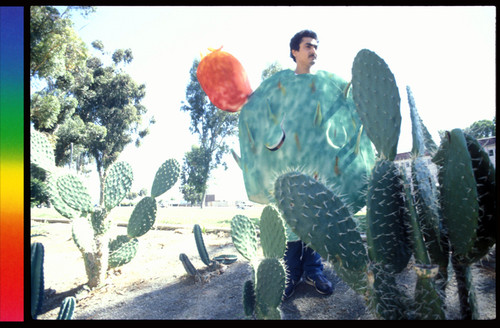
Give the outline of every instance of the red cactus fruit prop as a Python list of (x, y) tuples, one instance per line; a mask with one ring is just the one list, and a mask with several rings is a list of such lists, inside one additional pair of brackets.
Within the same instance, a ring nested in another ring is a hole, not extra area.
[(227, 52), (221, 51), (222, 47), (216, 50), (210, 49), (211, 53), (201, 59), (197, 71), (197, 77), (201, 86), (213, 104), (220, 109), (231, 112), (236, 112), (245, 104), (252, 91), (246, 72), (240, 62), (233, 56)]

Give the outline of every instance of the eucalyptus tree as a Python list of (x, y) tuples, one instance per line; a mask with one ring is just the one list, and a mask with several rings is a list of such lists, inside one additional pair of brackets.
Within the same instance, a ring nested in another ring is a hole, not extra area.
[[(135, 146), (140, 146), (140, 142), (149, 132), (149, 126), (155, 122), (153, 117), (147, 122), (142, 122), (148, 111), (142, 102), (146, 94), (146, 85), (138, 83), (123, 69), (123, 65), (129, 64), (133, 59), (133, 55), (130, 49), (118, 49), (111, 54), (112, 61), (111, 65), (104, 65), (99, 57), (91, 57), (87, 60), (85, 69), (75, 76), (75, 80), (72, 92), (78, 103), (75, 109), (75, 114), (81, 121), (85, 127), (83, 144), (89, 157), (94, 158), (101, 185), (100, 202), (103, 202), (103, 185), (107, 168), (116, 161), (119, 155), (129, 143), (135, 142)], [(62, 158), (70, 143), (71, 135), (69, 132), (65, 141), (60, 141), (61, 147), (56, 149), (56, 158)], [(94, 42), (93, 46), (103, 50), (102, 42)]]
[[(213, 169), (220, 165), (227, 169), (227, 164), (222, 161), (223, 155), (229, 152), (229, 147), (227, 143), (228, 138), (238, 133), (238, 113), (231, 113), (220, 110), (211, 103), (198, 81), (196, 74), (199, 61), (194, 59), (190, 72), (190, 80), (186, 88), (186, 102), (182, 102), (181, 111), (189, 112), (191, 120), (190, 132), (198, 135), (199, 139), (198, 149), (192, 148), (186, 155), (181, 177), (181, 191), (186, 192), (201, 192), (205, 193), (210, 173)], [(182, 178), (182, 177), (191, 174), (198, 176), (194, 179)], [(188, 159), (199, 158), (195, 162)], [(201, 197), (201, 205), (203, 203), (204, 194)], [(197, 163), (193, 166), (189, 163)], [(190, 154), (192, 151), (197, 153)]]
[[(97, 40), (91, 45), (101, 53), (94, 56), (90, 56), (90, 51), (74, 29), (70, 13), (77, 8), (86, 15), (94, 11), (94, 7), (67, 7), (62, 14), (53, 6), (32, 6), (30, 10), (30, 80), (32, 87), (30, 110), (30, 120), (35, 129), (46, 133), (55, 146), (56, 165), (61, 166), (71, 163), (76, 158), (77, 169), (94, 162), (101, 182), (100, 201), (103, 202), (103, 184), (107, 168), (116, 160), (127, 144), (135, 142), (136, 146), (140, 146), (140, 140), (149, 133), (148, 126), (154, 123), (154, 117), (147, 122), (142, 122), (148, 109), (141, 103), (145, 96), (145, 85), (138, 83), (124, 70), (124, 66), (132, 62), (133, 56), (131, 49), (118, 49), (111, 53), (104, 52), (104, 44)], [(110, 57), (112, 64), (104, 65), (101, 58)]]

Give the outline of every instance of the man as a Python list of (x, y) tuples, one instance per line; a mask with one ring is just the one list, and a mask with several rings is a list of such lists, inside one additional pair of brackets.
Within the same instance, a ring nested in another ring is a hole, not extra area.
[(312, 65), (314, 65), (317, 57), (316, 53), (318, 45), (317, 37), (315, 32), (308, 30), (303, 31), (299, 32), (291, 39), (290, 44), (290, 55), (291, 57), (297, 65), (295, 71), (296, 74), (303, 74), (310, 73), (310, 69)]
[[(290, 297), (293, 293), (296, 287), (302, 280), (303, 273), (305, 274), (304, 281), (313, 286), (320, 294), (329, 295), (333, 293), (333, 287), (331, 282), (327, 279), (323, 273), (323, 266), (320, 255), (310, 248), (305, 246), (303, 242), (287, 228), (290, 241), (287, 244), (287, 250), (284, 258), (288, 273), (287, 285), (285, 291), (285, 299)], [(316, 53), (318, 45), (317, 34), (307, 29), (296, 34), (290, 41), (290, 55), (296, 64), (295, 74), (307, 74), (315, 63), (317, 57)]]

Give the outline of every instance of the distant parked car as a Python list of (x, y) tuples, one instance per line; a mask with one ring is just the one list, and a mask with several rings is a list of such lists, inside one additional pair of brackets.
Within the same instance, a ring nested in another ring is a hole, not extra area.
[(244, 209), (248, 207), (252, 207), (253, 206), (252, 204), (248, 204), (244, 202), (237, 202), (236, 205), (236, 207), (240, 209)]

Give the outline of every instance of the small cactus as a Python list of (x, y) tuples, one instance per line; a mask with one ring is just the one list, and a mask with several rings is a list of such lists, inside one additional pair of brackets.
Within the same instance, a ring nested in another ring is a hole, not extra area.
[(42, 307), (44, 296), (44, 247), (42, 243), (36, 242), (31, 245), (31, 256), (30, 260), (31, 276), (31, 316), (35, 320)]
[(257, 247), (257, 229), (250, 219), (243, 215), (236, 215), (231, 222), (231, 233), (234, 244), (236, 248), (250, 263), (254, 272), (253, 280), (246, 282), (243, 288), (243, 303), (246, 316), (254, 316), (259, 319), (281, 319), (281, 313), (279, 309), (285, 288), (286, 282), (286, 272), (283, 260), (286, 248), (286, 241), (285, 224), (278, 209), (273, 205), (268, 205), (263, 210), (260, 219), (260, 238), (264, 259), (261, 260), (258, 256)]
[(73, 315), (76, 303), (76, 301), (75, 297), (70, 296), (63, 299), (57, 319), (58, 320), (71, 320)]
[(195, 240), (199, 254), (202, 261), (205, 265), (210, 266), (214, 263), (213, 262), (210, 258), (204, 244), (202, 233), (200, 226), (197, 224), (195, 224), (193, 230), (195, 238)]
[[(220, 269), (222, 266), (222, 264), (230, 264), (235, 262), (237, 258), (235, 255), (226, 255), (222, 254), (211, 259), (206, 249), (203, 238), (201, 227), (196, 223), (193, 228), (193, 231), (198, 252), (201, 259), (204, 264), (208, 266), (208, 271), (214, 271)], [(188, 258), (185, 254), (181, 254), (180, 259), (183, 263), (183, 265), (189, 275), (195, 276), (198, 280), (199, 275), (197, 270), (191, 263)], [(196, 270), (196, 274), (194, 273)]]
[(257, 318), (262, 319), (280, 319), (281, 315), (278, 308), (281, 303), (285, 287), (286, 275), (284, 266), (280, 259), (274, 258), (265, 258), (259, 263), (255, 277), (256, 312)]
[(191, 262), (186, 254), (182, 253), (179, 256), (179, 258), (183, 265), (187, 273), (192, 276), (197, 277), (199, 276), (199, 273)]

